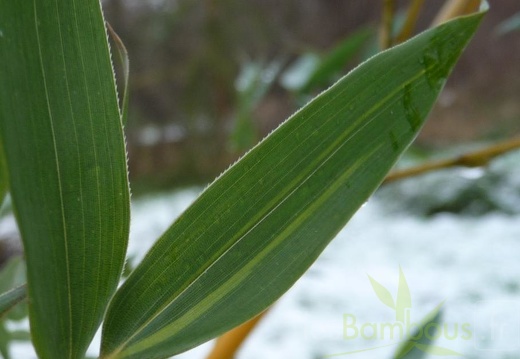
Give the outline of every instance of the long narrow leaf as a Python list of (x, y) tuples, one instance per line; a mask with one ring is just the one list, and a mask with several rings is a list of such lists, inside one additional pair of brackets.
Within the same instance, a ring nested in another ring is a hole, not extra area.
[(505, 20), (496, 26), (495, 30), (496, 35), (505, 35), (511, 32), (520, 30), (520, 11), (512, 16)]
[(3, 147), (1, 143), (0, 144), (0, 207), (3, 203), (5, 198), (5, 196), (8, 190), (8, 179), (7, 166), (5, 160)]
[(6, 320), (20, 320), (27, 316), (26, 305), (20, 305), (26, 298), (26, 293), (25, 276), (25, 264), (21, 257), (13, 256), (4, 264), (0, 271), (0, 300), (0, 353), (4, 359), (10, 359), (11, 357), (9, 348), (13, 339), (12, 332), (6, 328)]
[(3, 266), (0, 271), (0, 297), (0, 319), (6, 319), (2, 317), (7, 313), (9, 314), (8, 319), (21, 319), (20, 316), (26, 314), (24, 309), (19, 307), (17, 311), (12, 310), (15, 306), (26, 298), (25, 264), (22, 258), (18, 256), (12, 256)]
[(428, 355), (435, 355), (440, 352), (449, 353), (448, 355), (455, 355), (460, 356), (460, 354), (449, 349), (432, 345), (442, 324), (442, 307), (443, 303), (441, 303), (428, 314), (421, 322), (414, 331), (410, 333), (408, 338), (400, 344), (393, 357), (395, 359), (420, 359), (428, 357)]
[(351, 34), (321, 60), (316, 69), (312, 72), (307, 80), (299, 91), (302, 93), (307, 93), (315, 89), (330, 83), (334, 76), (338, 74), (348, 63), (367, 41), (374, 32), (368, 28), (362, 28)]
[(115, 58), (119, 61), (115, 62), (121, 67), (121, 88), (122, 92), (120, 102), (121, 115), (123, 126), (125, 126), (127, 122), (128, 118), (129, 85), (130, 68), (130, 64), (127, 50), (122, 40), (113, 29), (107, 21), (107, 29), (111, 39), (115, 46), (114, 52)]
[(453, 66), (481, 20), (483, 12), (444, 24), (369, 60), (345, 77), (298, 112), (251, 151), (208, 188), (198, 199), (163, 235), (119, 290), (110, 305), (102, 336), (102, 358), (164, 358), (188, 349), (229, 329), (259, 313), (285, 292), (307, 269), (331, 240), (377, 187), (396, 160), (417, 134)]
[(124, 261), (129, 228), (129, 196), (124, 139), (105, 27), (99, 0), (0, 0), (0, 131), (9, 170), (10, 189), (26, 255), (31, 333), (39, 358), (82, 358), (100, 323), (108, 302), (117, 285)]
[(16, 305), (26, 299), (26, 285), (22, 285), (7, 292), (0, 294), (0, 318)]

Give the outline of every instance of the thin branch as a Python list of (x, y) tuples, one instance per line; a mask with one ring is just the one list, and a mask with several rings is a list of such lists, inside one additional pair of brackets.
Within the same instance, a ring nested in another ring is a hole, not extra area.
[(481, 4), (481, 0), (448, 0), (445, 4), (440, 10), (435, 18), (432, 23), (432, 27), (436, 26), (456, 17), (469, 14), (478, 10)]
[(205, 359), (233, 359), (235, 356), (239, 348), (247, 338), (252, 330), (256, 327), (261, 318), (265, 315), (266, 311), (263, 312), (252, 319), (235, 328), (219, 337), (215, 345), (210, 353)]
[(393, 30), (396, 8), (396, 4), (395, 0), (383, 0), (383, 10), (381, 26), (380, 35), (380, 42), (382, 50), (389, 48), (393, 45)]
[(418, 19), (421, 10), (424, 4), (424, 0), (412, 0), (408, 8), (405, 21), (401, 30), (396, 37), (395, 42), (400, 43), (405, 41), (413, 36)]
[(492, 145), (483, 149), (461, 155), (451, 159), (429, 162), (412, 168), (401, 170), (397, 170), (389, 174), (385, 179), (383, 183), (385, 184), (402, 179), (427, 173), (432, 171), (454, 167), (481, 167), (485, 166), (493, 159), (498, 156), (517, 149), (520, 149), (520, 137), (519, 137)]

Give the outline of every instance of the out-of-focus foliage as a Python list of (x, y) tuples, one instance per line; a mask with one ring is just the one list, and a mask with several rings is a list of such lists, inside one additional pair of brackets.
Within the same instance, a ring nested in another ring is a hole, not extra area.
[[(364, 2), (304, 3), (300, 1), (277, 2), (272, 0), (264, 1), (212, 0), (208, 1), (179, 0), (173, 1), (134, 1), (110, 0), (105, 3), (108, 21), (124, 41), (132, 61), (132, 72), (130, 86), (132, 101), (127, 133), (130, 157), (130, 174), (135, 177), (161, 176), (168, 181), (173, 178), (177, 181), (209, 180), (224, 169), (241, 153), (274, 128), (299, 106), (288, 92), (278, 84), (278, 78), (271, 78), (272, 84), (263, 89), (265, 78), (276, 62), (282, 71), (304, 53), (311, 52), (325, 54), (327, 49), (335, 48), (341, 39), (346, 38), (362, 24), (377, 20), (378, 7)], [(262, 82), (256, 82), (254, 93), (236, 85), (245, 79), (243, 75), (254, 66), (263, 67)], [(344, 67), (338, 74), (345, 74), (348, 68)]]
[[(301, 68), (308, 76), (320, 60), (327, 57), (363, 25), (377, 31), (381, 16), (381, 0), (356, 1), (279, 0), (105, 0), (107, 19), (126, 44), (132, 61), (131, 88), (131, 115), (127, 129), (130, 158), (130, 176), (156, 184), (171, 185), (178, 182), (208, 181), (232, 163), (243, 150), (271, 131), (298, 107), (307, 102), (309, 96), (295, 96), (283, 86), (286, 71), (297, 63), (307, 64)], [(434, 113), (435, 121), (428, 125), (420, 139), (422, 143), (454, 142), (478, 138), (488, 134), (507, 134), (520, 129), (517, 119), (520, 110), (511, 95), (520, 91), (514, 80), (520, 76), (514, 62), (520, 54), (520, 48), (508, 44), (518, 42), (518, 30), (501, 37), (489, 36), (498, 24), (520, 10), (517, 0), (503, 0), (499, 7), (493, 7), (482, 29), (462, 59), (461, 70), (456, 72)], [(249, 63), (265, 67), (279, 60), (282, 66), (278, 77), (260, 99), (250, 106), (244, 106), (244, 98), (236, 84)], [(425, 1), (413, 33), (428, 28), (444, 1)], [(402, 30), (410, 1), (399, 1), (392, 29), (396, 35)], [(360, 52), (353, 62), (340, 68), (336, 74), (345, 74), (353, 64), (376, 50), (377, 41), (369, 41), (370, 49)], [(320, 91), (318, 85), (309, 92)], [(137, 190), (142, 182), (134, 182)], [(491, 112), (493, 121), (487, 121)]]
[(394, 355), (393, 359), (421, 359), (436, 355), (443, 356), (460, 356), (460, 354), (444, 347), (436, 346), (433, 343), (437, 334), (440, 330), (442, 323), (442, 304), (430, 312), (410, 335), (408, 339), (401, 344)]
[(8, 180), (7, 169), (6, 165), (3, 150), (3, 148), (0, 143), (0, 207), (2, 206), (5, 196), (8, 190)]
[(516, 14), (507, 19), (499, 25), (496, 29), (496, 30), (499, 35), (503, 35), (507, 34), (511, 32), (520, 30), (520, 12)]
[(258, 131), (255, 128), (253, 114), (260, 101), (262, 100), (276, 79), (281, 67), (281, 61), (275, 61), (265, 66), (259, 63), (249, 62), (244, 65), (240, 73), (235, 85), (237, 93), (237, 106), (234, 127), (230, 137), (232, 151), (242, 152), (252, 147), (259, 139)]
[(304, 54), (287, 70), (282, 79), (282, 85), (289, 90), (303, 94), (308, 93), (327, 86), (338, 78), (345, 70), (346, 66), (367, 41), (372, 33), (371, 28), (361, 28), (350, 34), (337, 45), (322, 56), (312, 52)]
[[(9, 311), (0, 317), (0, 354), (4, 359), (8, 359), (12, 358), (9, 348), (10, 345), (13, 340), (29, 340), (30, 337), (28, 331), (16, 331), (8, 330), (6, 326), (6, 320), (18, 321), (27, 317), (27, 307), (26, 303), (20, 303)], [(0, 293), (8, 292), (11, 288), (19, 286), (25, 282), (25, 267), (21, 257), (13, 257), (0, 269)]]

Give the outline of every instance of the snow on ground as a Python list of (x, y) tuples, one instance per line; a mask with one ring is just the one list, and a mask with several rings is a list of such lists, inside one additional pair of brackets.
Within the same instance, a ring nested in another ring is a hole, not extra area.
[[(520, 272), (520, 233), (519, 216), (494, 213), (479, 217), (464, 217), (443, 213), (426, 219), (402, 213), (388, 213), (377, 197), (365, 205), (330, 245), (314, 265), (269, 312), (241, 350), (237, 359), (286, 358), (313, 359), (397, 342), (384, 338), (368, 339), (354, 336), (355, 328), (347, 327), (348, 338), (344, 338), (344, 317), (355, 318), (358, 331), (363, 323), (395, 323), (395, 311), (380, 302), (371, 286), (368, 274), (392, 292), (395, 301), (401, 267), (408, 283), (412, 301), (410, 316), (412, 322), (419, 322), (431, 310), (444, 301), (444, 322), (446, 327), (436, 344), (471, 358), (503, 358), (520, 355), (520, 285), (517, 277)], [(167, 195), (138, 199), (135, 203), (130, 252), (141, 252), (150, 245), (149, 239), (158, 236), (171, 222), (172, 215), (181, 211), (196, 195), (196, 190), (185, 190)], [(390, 358), (397, 345), (392, 345), (385, 348), (347, 356), (355, 358)], [(211, 346), (206, 345), (177, 357), (184, 359), (201, 359)], [(373, 337), (372, 332), (366, 326), (365, 337)]]
[[(520, 283), (518, 277), (520, 270), (520, 215), (496, 211), (478, 216), (464, 216), (442, 213), (427, 217), (392, 209), (385, 204), (386, 196), (376, 196), (362, 208), (311, 268), (271, 309), (239, 352), (238, 359), (262, 359), (375, 358), (391, 358), (401, 334), (396, 330), (394, 340), (389, 339), (389, 332), (379, 331), (383, 324), (395, 324), (395, 311), (381, 302), (371, 285), (368, 274), (387, 289), (395, 302), (401, 267), (408, 285), (412, 303), (408, 318), (416, 323), (444, 300), (443, 326), (436, 344), (444, 349), (458, 352), (467, 358), (520, 358)], [(195, 198), (200, 190), (196, 188), (142, 197), (134, 200), (129, 255), (136, 261), (140, 260), (152, 243)], [(211, 347), (211, 342), (180, 355), (178, 359), (202, 359)], [(34, 358), (34, 354), (28, 354), (26, 346), (17, 346), (12, 350), (15, 358)], [(341, 354), (380, 346), (384, 347), (354, 354)]]

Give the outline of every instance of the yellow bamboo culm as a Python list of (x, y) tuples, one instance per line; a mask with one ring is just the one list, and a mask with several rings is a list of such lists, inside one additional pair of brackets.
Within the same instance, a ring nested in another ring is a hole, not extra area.
[(395, 0), (383, 0), (383, 10), (381, 22), (380, 33), (380, 45), (382, 50), (392, 47), (393, 43), (393, 37), (392, 32), (394, 21), (396, 9), (396, 4)]
[(405, 21), (399, 34), (396, 36), (395, 43), (401, 43), (409, 39), (413, 36), (416, 24), (417, 24), (420, 12), (424, 4), (424, 0), (412, 0), (408, 8), (406, 15)]
[(233, 359), (236, 353), (242, 344), (266, 312), (264, 312), (250, 320), (226, 333), (217, 339), (215, 345), (210, 353), (205, 359)]
[(456, 17), (470, 14), (478, 10), (481, 4), (481, 0), (448, 0), (445, 4), (441, 9), (435, 18), (432, 23), (432, 27), (436, 26)]

